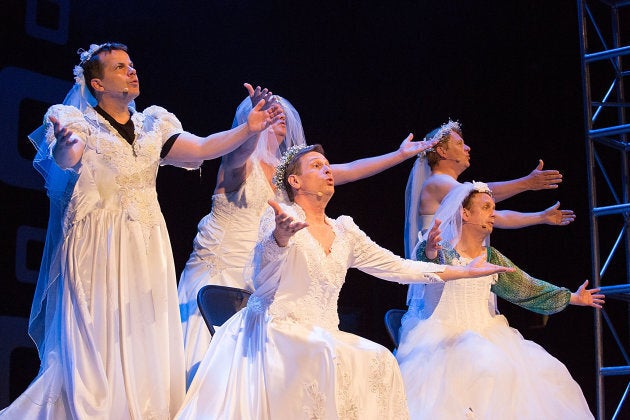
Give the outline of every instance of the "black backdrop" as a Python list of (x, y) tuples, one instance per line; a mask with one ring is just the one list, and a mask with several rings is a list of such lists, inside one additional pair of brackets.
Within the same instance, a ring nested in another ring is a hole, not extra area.
[[(0, 189), (2, 195), (0, 309), (2, 337), (0, 348), (0, 405), (5, 405), (19, 394), (37, 372), (37, 356), (25, 335), (48, 206), (41, 180), (29, 164), (34, 154), (25, 135), (39, 123), (47, 106), (61, 101), (70, 83), (79, 48), (106, 41), (126, 42), (139, 73), (142, 95), (136, 100), (139, 110), (156, 103), (177, 114), (186, 130), (202, 135), (229, 128), (235, 108), (245, 95), (242, 82), (261, 84), (290, 100), (300, 112), (308, 143), (322, 143), (333, 163), (393, 151), (410, 131), (419, 137), (450, 117), (462, 121), (465, 138), (472, 149), (472, 165), (461, 180), (497, 180), (524, 176), (543, 158), (546, 167), (559, 169), (564, 175), (563, 185), (556, 191), (528, 192), (500, 204), (500, 208), (534, 211), (548, 207), (558, 200), (576, 211), (578, 219), (568, 227), (537, 226), (516, 231), (496, 231), (492, 243), (532, 275), (575, 289), (590, 273), (586, 179), (576, 6), (574, 2), (533, 0), (473, 2), (464, 0), (365, 2), (347, 0), (330, 2), (252, 1), (23, 1), (10, 0), (3, 8), (0, 84), (3, 129)], [(328, 215), (350, 214), (375, 241), (397, 253), (403, 253), (404, 189), (412, 160), (372, 178), (337, 188)], [(501, 308), (513, 326), (564, 362), (582, 387), (592, 409), (596, 409), (592, 310), (573, 307), (552, 317), (543, 329), (542, 318), (503, 302)], [(168, 224), (178, 273), (187, 259), (199, 219), (209, 211), (218, 161), (205, 162), (201, 173), (163, 167), (158, 178), (159, 198)], [(382, 319), (387, 308), (404, 306), (406, 287), (381, 281), (352, 269), (339, 301), (345, 328), (390, 347)]]

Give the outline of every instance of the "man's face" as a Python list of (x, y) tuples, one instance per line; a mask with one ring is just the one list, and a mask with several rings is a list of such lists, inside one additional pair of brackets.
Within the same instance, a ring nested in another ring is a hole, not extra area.
[(464, 222), (485, 233), (491, 233), (493, 229), (495, 221), (495, 203), (493, 198), (487, 193), (475, 193), (471, 198), (467, 209), (463, 209), (462, 217)]
[(301, 175), (296, 175), (299, 179), (300, 189), (307, 193), (321, 192), (326, 195), (332, 195), (334, 192), (334, 180), (328, 160), (320, 153), (312, 151), (307, 153), (300, 158)]
[(131, 100), (136, 98), (139, 94), (139, 81), (134, 67), (127, 53), (122, 50), (114, 50), (107, 52), (103, 52), (98, 55), (101, 62), (102, 72), (102, 78), (98, 79), (91, 79), (96, 91), (111, 97)]
[(465, 168), (468, 168), (470, 165), (470, 147), (466, 145), (462, 137), (455, 131), (451, 131), (447, 143), (448, 148), (442, 149), (444, 153), (443, 157), (448, 160), (453, 161), (461, 165)]
[(278, 140), (278, 144), (285, 140), (286, 134), (286, 114), (285, 116), (284, 111), (283, 109), (283, 113), (280, 117), (277, 122), (274, 123), (271, 127), (274, 134)]

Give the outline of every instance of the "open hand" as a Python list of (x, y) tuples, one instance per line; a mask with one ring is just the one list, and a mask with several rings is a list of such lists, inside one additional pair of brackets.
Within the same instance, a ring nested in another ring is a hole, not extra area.
[(406, 159), (419, 154), (431, 148), (436, 145), (440, 141), (437, 138), (430, 141), (425, 140), (421, 141), (412, 141), (414, 136), (411, 132), (403, 141), (399, 147), (399, 151)]
[(266, 101), (262, 109), (266, 110), (277, 104), (276, 98), (273, 95), (267, 88), (261, 89), (260, 85), (255, 88), (254, 89), (250, 83), (244, 83), (244, 86), (248, 92), (251, 102), (253, 108), (262, 100)]
[(563, 210), (559, 209), (560, 205), (560, 202), (556, 202), (554, 205), (543, 211), (543, 216), (545, 224), (563, 226), (567, 225), (575, 220), (575, 213), (571, 210)]
[(438, 252), (442, 247), (440, 243), (442, 239), (440, 227), (441, 221), (435, 218), (434, 223), (429, 232), (427, 236), (427, 243), (425, 249), (425, 256), (430, 260), (437, 258)]
[(465, 268), (467, 272), (467, 277), (480, 277), (497, 273), (508, 272), (513, 272), (516, 270), (514, 268), (510, 268), (493, 264), (486, 261), (486, 256), (482, 255), (472, 260)]
[(588, 285), (589, 281), (587, 279), (578, 289), (577, 291), (571, 294), (570, 303), (574, 305), (583, 306), (589, 306), (601, 309), (603, 304), (605, 303), (605, 295), (598, 293), (600, 290), (599, 288), (591, 289), (585, 289)]
[(54, 116), (50, 115), (49, 118), (50, 121), (53, 125), (54, 134), (56, 141), (58, 147), (69, 146), (73, 145), (81, 141), (77, 136), (73, 136), (73, 132), (66, 127), (62, 127), (58, 120)]
[(272, 124), (284, 117), (283, 111), (281, 107), (277, 105), (271, 107), (264, 110), (265, 101), (264, 99), (259, 101), (250, 112), (247, 119), (248, 130), (252, 133), (257, 133), (264, 130)]
[(541, 158), (537, 166), (527, 177), (528, 190), (554, 189), (558, 188), (558, 184), (562, 182), (562, 176), (558, 170), (543, 170), (544, 161)]
[(276, 226), (273, 232), (274, 237), (278, 245), (282, 247), (286, 246), (290, 238), (298, 231), (308, 226), (308, 223), (304, 222), (296, 221), (285, 213), (277, 202), (268, 199), (268, 204), (274, 209)]

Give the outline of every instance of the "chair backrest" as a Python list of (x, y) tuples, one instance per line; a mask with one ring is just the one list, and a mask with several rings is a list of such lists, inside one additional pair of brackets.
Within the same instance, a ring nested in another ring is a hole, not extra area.
[(394, 345), (397, 348), (399, 344), (399, 330), (401, 326), (401, 320), (406, 311), (402, 309), (391, 309), (386, 312), (384, 319), (385, 324), (388, 334)]
[(215, 331), (215, 326), (221, 326), (232, 316), (237, 312), (246, 306), (251, 293), (244, 289), (215, 285), (205, 285), (199, 291), (197, 297), (198, 306), (202, 316), (211, 334), (214, 335)]

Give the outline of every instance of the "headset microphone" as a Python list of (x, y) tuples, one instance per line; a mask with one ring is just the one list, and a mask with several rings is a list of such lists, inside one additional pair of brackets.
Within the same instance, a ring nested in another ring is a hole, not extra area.
[(486, 224), (482, 224), (469, 222), (462, 222), (465, 224), (469, 224), (479, 226), (483, 229), (487, 229), (487, 225)]
[(322, 191), (312, 192), (313, 191), (300, 190), (298, 193), (298, 194), (309, 195), (318, 196), (316, 197), (320, 198), (324, 196), (324, 194)]
[(123, 90), (122, 88), (122, 93), (126, 93), (125, 94), (129, 92), (129, 89), (128, 88), (124, 88)]

